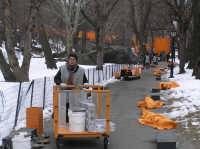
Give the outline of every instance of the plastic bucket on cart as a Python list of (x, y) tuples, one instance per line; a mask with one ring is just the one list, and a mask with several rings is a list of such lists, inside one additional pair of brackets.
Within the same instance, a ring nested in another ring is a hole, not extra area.
[(85, 131), (85, 126), (86, 116), (86, 112), (84, 111), (77, 111), (73, 112), (75, 111), (72, 112), (70, 109), (68, 113), (69, 115), (69, 130), (73, 132), (80, 132)]

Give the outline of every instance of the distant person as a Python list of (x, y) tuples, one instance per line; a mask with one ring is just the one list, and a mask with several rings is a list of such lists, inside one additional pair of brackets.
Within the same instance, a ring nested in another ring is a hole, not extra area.
[[(86, 77), (84, 69), (80, 67), (77, 63), (78, 62), (78, 58), (76, 54), (74, 53), (70, 53), (68, 57), (67, 62), (65, 65), (61, 66), (59, 70), (54, 78), (54, 82), (58, 85), (61, 85), (59, 84), (63, 83), (67, 85), (75, 85), (73, 86), (83, 85), (83, 84), (88, 82), (88, 81)], [(69, 121), (68, 112), (69, 107), (70, 109), (69, 100), (69, 99), (66, 99), (66, 120), (67, 124)], [(69, 89), (71, 89), (70, 87)]]
[(155, 54), (153, 57), (153, 61), (152, 59), (153, 63), (153, 64), (158, 65), (158, 56)]
[(150, 66), (150, 55), (147, 53), (145, 56), (145, 66), (148, 67)]
[(167, 61), (168, 63), (170, 58), (170, 53), (167, 53), (166, 57)]

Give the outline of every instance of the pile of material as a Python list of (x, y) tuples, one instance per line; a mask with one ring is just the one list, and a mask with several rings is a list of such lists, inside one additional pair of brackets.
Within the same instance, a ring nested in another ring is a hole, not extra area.
[(121, 73), (119, 72), (114, 72), (113, 74), (114, 78), (120, 80), (121, 78)]
[(153, 75), (157, 77), (163, 75), (161, 74), (165, 74), (168, 73), (164, 70), (167, 68), (162, 68), (158, 67), (153, 70)]
[(130, 71), (132, 71), (132, 75), (137, 77), (141, 77), (140, 76), (142, 72), (142, 68), (138, 67), (134, 68)]
[(176, 122), (162, 115), (155, 113), (151, 112), (150, 109), (158, 109), (164, 106), (165, 103), (161, 101), (155, 101), (151, 98), (150, 97), (146, 97), (143, 101), (139, 101), (137, 104), (137, 106), (141, 109), (142, 113), (140, 120), (139, 118), (139, 123), (143, 125), (151, 126), (151, 127), (159, 129), (159, 130), (170, 129), (176, 128), (177, 125)]
[(140, 119), (139, 118), (139, 122), (143, 125), (152, 126), (150, 127), (156, 128), (160, 130), (168, 129), (172, 129), (176, 128), (177, 124), (176, 122), (162, 115), (155, 113), (148, 111), (150, 110), (142, 109), (142, 115)]
[(173, 81), (169, 81), (171, 82), (160, 82), (160, 89), (163, 90), (174, 88), (181, 86), (177, 83)]
[(161, 101), (155, 101), (150, 97), (146, 97), (143, 101), (139, 101), (137, 104), (138, 107), (142, 109), (158, 109), (164, 106), (165, 103)]

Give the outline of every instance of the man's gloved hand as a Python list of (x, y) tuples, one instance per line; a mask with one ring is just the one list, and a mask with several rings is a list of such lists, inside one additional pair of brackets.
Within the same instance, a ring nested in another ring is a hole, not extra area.
[(66, 86), (66, 83), (60, 83), (60, 86)]

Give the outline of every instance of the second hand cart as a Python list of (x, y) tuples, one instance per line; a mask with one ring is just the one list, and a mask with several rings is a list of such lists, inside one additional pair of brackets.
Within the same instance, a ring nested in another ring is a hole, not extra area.
[[(102, 94), (105, 94), (105, 128), (104, 132), (96, 132), (98, 131), (92, 132), (85, 131), (81, 132), (71, 132), (69, 129), (69, 128), (60, 127), (59, 124), (59, 95), (61, 91), (65, 89), (65, 87), (62, 87), (57, 85), (53, 87), (53, 107), (54, 117), (53, 124), (54, 132), (54, 136), (56, 143), (58, 149), (60, 149), (60, 142), (62, 139), (73, 138), (98, 138), (103, 137), (104, 139), (104, 149), (106, 149), (108, 148), (110, 132), (110, 90), (103, 89), (102, 87), (94, 85), (85, 85), (80, 87), (92, 87), (93, 89), (91, 90), (87, 89), (83, 91), (97, 94), (97, 117), (100, 117), (102, 110), (102, 102), (103, 98)], [(70, 88), (74, 88), (74, 85), (73, 87)]]

